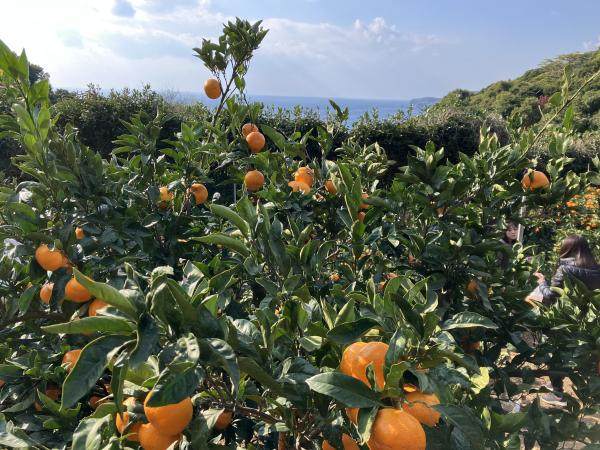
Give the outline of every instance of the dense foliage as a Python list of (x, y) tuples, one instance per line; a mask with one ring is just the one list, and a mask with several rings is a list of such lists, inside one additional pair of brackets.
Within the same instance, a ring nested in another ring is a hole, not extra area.
[[(600, 184), (598, 157), (592, 171), (570, 172), (567, 153), (576, 131), (568, 87), (556, 94), (547, 114), (562, 118), (527, 127), (511, 124), (502, 139), (484, 127), (472, 156), (457, 152), (453, 161), (431, 141), (412, 149), (401, 172), (389, 175), (390, 159), (379, 143), (359, 143), (343, 132), (347, 112), (332, 104), (336, 114), (326, 123), (315, 123), (310, 133), (262, 122), (260, 105), (249, 105), (244, 96), (246, 72), (252, 55), (267, 33), (257, 24), (239, 20), (227, 24), (217, 42), (205, 41), (195, 52), (220, 83), (216, 111), (187, 119), (166, 139), (170, 117), (162, 113), (133, 115), (124, 122), (109, 159), (82, 143), (76, 131), (52, 112), (48, 79), (31, 82), (26, 54), (16, 55), (0, 42), (1, 87), (12, 106), (0, 119), (0, 136), (19, 142), (24, 152), (12, 160), (24, 181), (0, 187), (0, 445), (8, 448), (136, 449), (138, 438), (147, 449), (185, 448), (313, 449), (333, 447), (383, 449), (488, 449), (520, 449), (522, 439), (550, 450), (569, 440), (593, 447), (600, 429), (584, 417), (599, 413), (600, 396), (599, 295), (569, 280), (553, 306), (532, 306), (522, 300), (533, 287), (532, 275), (553, 244), (541, 239), (539, 245), (508, 247), (499, 240), (507, 219), (520, 219), (529, 230), (542, 224), (552, 211), (564, 211), (574, 196), (585, 196)], [(573, 382), (566, 409), (543, 408), (535, 395), (547, 389), (534, 384), (534, 377), (560, 373)], [(537, 189), (523, 189), (522, 174), (538, 165), (529, 158), (530, 149), (543, 138), (548, 144), (545, 171), (551, 182)], [(526, 332), (542, 336), (536, 347), (524, 339)], [(529, 393), (535, 399), (516, 409), (518, 398)], [(259, 146), (262, 132), (269, 138), (267, 148)], [(598, 241), (597, 229), (586, 230)]]
[[(498, 136), (503, 145), (507, 143), (508, 126), (503, 118), (515, 113), (525, 118), (525, 126), (540, 120), (539, 96), (550, 95), (558, 90), (563, 68), (568, 63), (573, 72), (572, 83), (578, 87), (598, 66), (598, 57), (590, 53), (564, 56), (511, 82), (499, 82), (477, 93), (458, 91), (451, 93), (427, 113), (416, 116), (402, 113), (383, 119), (376, 114), (369, 114), (349, 126), (338, 123), (334, 146), (338, 147), (348, 138), (366, 145), (377, 141), (396, 164), (391, 170), (391, 174), (406, 163), (412, 145), (423, 146), (429, 141), (445, 149), (445, 156), (457, 162), (459, 151), (471, 156), (478, 148), (481, 127), (490, 127)], [(91, 85), (85, 90), (77, 93), (61, 89), (50, 91), (53, 114), (58, 117), (57, 126), (62, 131), (69, 123), (77, 128), (82, 142), (105, 157), (109, 156), (115, 139), (127, 131), (123, 121), (130, 121), (139, 111), (153, 117), (159, 109), (168, 117), (161, 130), (161, 138), (167, 138), (180, 128), (182, 122), (204, 120), (211, 112), (201, 104), (185, 105), (176, 103), (175, 98), (164, 97), (153, 91), (147, 86), (140, 90), (132, 89), (102, 93), (99, 87)], [(598, 81), (585, 87), (574, 103), (577, 118), (576, 129), (589, 131), (572, 140), (568, 152), (573, 159), (572, 168), (577, 171), (587, 170), (594, 155), (600, 153), (600, 137), (596, 124), (598, 111), (594, 109), (594, 98), (600, 96)], [(257, 120), (274, 127), (286, 134), (311, 132), (312, 137), (317, 136), (316, 128), (328, 126), (315, 112), (308, 110), (284, 110), (262, 109)], [(13, 175), (8, 159), (21, 151), (17, 141), (0, 140), (0, 170)], [(307, 142), (308, 154), (318, 157), (318, 147), (313, 139)], [(8, 99), (0, 95), (0, 111), (6, 112), (11, 108)], [(532, 149), (532, 153), (545, 153), (546, 144)], [(30, 73), (47, 77), (36, 65)], [(228, 122), (228, 114), (225, 110), (223, 120)]]

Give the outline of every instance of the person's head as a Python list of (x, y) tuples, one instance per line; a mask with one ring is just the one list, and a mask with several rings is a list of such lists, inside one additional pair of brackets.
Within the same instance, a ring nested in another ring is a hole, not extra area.
[(593, 267), (597, 265), (596, 261), (588, 243), (584, 237), (577, 235), (571, 235), (563, 239), (560, 250), (560, 258), (573, 258), (576, 266), (583, 267)]
[(512, 221), (508, 221), (506, 227), (504, 236), (504, 240), (508, 242), (512, 242), (517, 240), (518, 236), (518, 224)]

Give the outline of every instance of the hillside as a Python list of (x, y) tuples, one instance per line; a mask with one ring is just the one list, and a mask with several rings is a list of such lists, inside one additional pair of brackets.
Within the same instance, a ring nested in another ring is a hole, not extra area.
[[(478, 92), (472, 92), (460, 89), (451, 92), (438, 103), (437, 108), (446, 106), (465, 107), (480, 111), (495, 112), (507, 117), (513, 113), (518, 113), (525, 119), (526, 123), (532, 123), (540, 119), (539, 101), (541, 96), (549, 96), (561, 89), (563, 70), (567, 67), (571, 74), (572, 91), (583, 84), (593, 73), (600, 69), (600, 51), (568, 54), (543, 62), (538, 68), (527, 71), (521, 76), (513, 80), (496, 82)], [(578, 130), (583, 131), (600, 131), (600, 78), (596, 80), (582, 90), (581, 95), (575, 104)]]

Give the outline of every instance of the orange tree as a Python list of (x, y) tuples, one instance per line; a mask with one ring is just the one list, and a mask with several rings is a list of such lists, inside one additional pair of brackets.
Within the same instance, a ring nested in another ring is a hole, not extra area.
[[(599, 401), (598, 295), (568, 284), (555, 306), (532, 308), (522, 300), (532, 287), (528, 247), (509, 248), (499, 241), (504, 221), (525, 206), (529, 212), (562, 204), (599, 180), (596, 171), (577, 174), (567, 171), (566, 143), (573, 133), (568, 84), (550, 100), (556, 114), (540, 128), (514, 128), (510, 145), (500, 146), (495, 136), (483, 130), (478, 153), (451, 164), (432, 144), (417, 149), (390, 185), (382, 183), (390, 162), (379, 145), (359, 146), (350, 141), (334, 149), (334, 132), (349, 114), (332, 102), (335, 114), (329, 127), (316, 129), (317, 159), (305, 154), (309, 135), (285, 134), (256, 121), (261, 107), (246, 102), (244, 77), (253, 53), (267, 34), (260, 24), (238, 20), (226, 24), (217, 42), (205, 41), (194, 51), (214, 76), (204, 85), (207, 96), (215, 99), (215, 113), (206, 121), (184, 123), (171, 140), (158, 139), (167, 116), (135, 117), (117, 141), (110, 161), (80, 143), (73, 127), (59, 133), (49, 108), (47, 80), (29, 82), (27, 58), (0, 45), (1, 88), (14, 100), (11, 113), (0, 118), (1, 136), (19, 140), (25, 152), (12, 161), (22, 174), (19, 184), (7, 182), (0, 190), (0, 236), (3, 240), (0, 268), (0, 444), (5, 447), (112, 449), (121, 448), (288, 448), (453, 449), (519, 448), (521, 437), (551, 449), (568, 439), (590, 445), (599, 429), (581, 418), (597, 412)], [(575, 387), (565, 410), (543, 409), (537, 400), (518, 411), (510, 401), (544, 389), (531, 384), (535, 375), (568, 375)], [(527, 153), (544, 131), (550, 136), (550, 157), (543, 176)], [(534, 348), (523, 339), (523, 332), (543, 333), (542, 343)]]

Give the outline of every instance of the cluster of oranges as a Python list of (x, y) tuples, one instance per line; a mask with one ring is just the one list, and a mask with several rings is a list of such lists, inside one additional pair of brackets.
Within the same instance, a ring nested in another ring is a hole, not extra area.
[[(120, 434), (127, 437), (129, 441), (139, 442), (144, 450), (163, 450), (179, 440), (183, 431), (187, 428), (193, 417), (193, 404), (189, 396), (179, 402), (156, 407), (147, 405), (153, 393), (151, 391), (146, 397), (143, 404), (132, 397), (127, 398), (123, 404), (125, 411), (116, 415), (115, 425)], [(230, 411), (224, 411), (219, 416), (214, 426), (215, 430), (225, 430), (231, 423), (234, 414)], [(142, 415), (147, 419), (147, 424), (141, 421)]]
[(573, 198), (566, 202), (566, 206), (570, 209), (570, 216), (579, 222), (578, 225), (584, 226), (588, 230), (597, 229), (600, 225), (600, 219), (598, 213), (600, 209), (600, 187), (591, 187), (591, 185), (583, 195), (575, 195)]
[[(440, 403), (438, 397), (434, 394), (429, 394), (419, 391), (414, 385), (404, 384), (405, 395), (400, 408), (386, 407), (379, 410), (372, 427), (371, 434), (368, 444), (370, 450), (398, 450), (402, 449), (421, 450), (426, 449), (426, 437), (422, 424), (431, 427), (436, 426), (440, 418), (440, 413), (431, 407)], [(375, 387), (380, 390), (384, 390), (385, 384), (384, 368), (386, 354), (389, 348), (388, 344), (381, 342), (356, 342), (347, 347), (344, 351), (340, 365), (340, 371), (369, 385), (369, 381), (367, 377), (367, 367), (371, 365), (374, 375)], [(357, 443), (348, 435), (344, 435), (342, 440), (345, 449), (358, 449)], [(355, 408), (347, 408), (346, 413), (352, 423), (357, 424), (359, 410)], [(327, 441), (322, 448), (333, 448)]]

